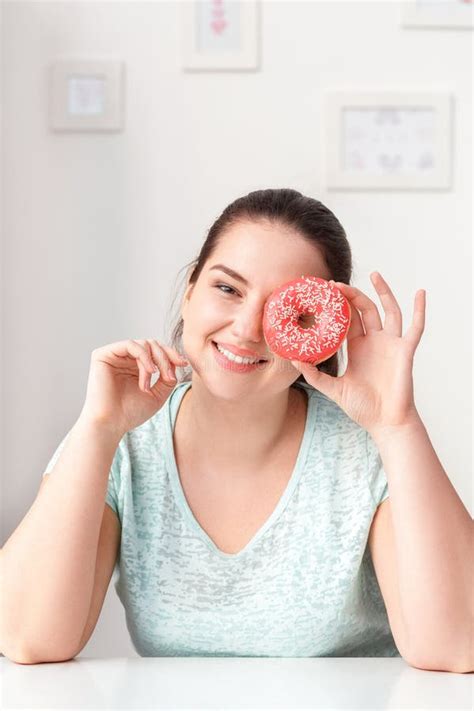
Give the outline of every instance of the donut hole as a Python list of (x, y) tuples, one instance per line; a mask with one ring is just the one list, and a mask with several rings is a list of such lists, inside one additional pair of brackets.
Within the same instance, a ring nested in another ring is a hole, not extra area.
[(298, 321), (298, 326), (303, 329), (307, 329), (312, 327), (315, 323), (315, 319), (314, 314), (310, 313), (304, 313), (299, 316)]

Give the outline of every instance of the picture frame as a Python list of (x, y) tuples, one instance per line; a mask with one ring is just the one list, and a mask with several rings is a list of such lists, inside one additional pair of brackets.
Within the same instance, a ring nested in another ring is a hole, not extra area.
[(325, 157), (326, 181), (328, 189), (372, 189), (377, 190), (450, 189), (452, 178), (452, 117), (453, 95), (444, 92), (382, 91), (339, 91), (325, 92), (325, 125), (323, 153)]
[(182, 24), (182, 66), (185, 71), (256, 71), (259, 67), (260, 0), (181, 0)]
[(474, 8), (472, 0), (409, 0), (402, 3), (401, 9), (402, 13), (402, 26), (408, 28), (418, 28), (461, 29), (472, 30), (474, 26)]
[(49, 122), (51, 131), (68, 132), (122, 131), (123, 127), (123, 102), (124, 65), (121, 61), (109, 60), (59, 59), (50, 66), (50, 89)]

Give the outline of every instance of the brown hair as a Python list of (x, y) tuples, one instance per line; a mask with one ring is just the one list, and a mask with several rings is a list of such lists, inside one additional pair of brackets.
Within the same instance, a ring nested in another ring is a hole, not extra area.
[[(188, 269), (194, 266), (190, 274), (187, 285), (196, 283), (207, 261), (215, 251), (224, 233), (235, 224), (240, 222), (267, 221), (280, 224), (297, 232), (306, 240), (318, 248), (324, 259), (332, 280), (349, 284), (352, 274), (352, 260), (351, 249), (344, 229), (333, 213), (318, 200), (305, 196), (293, 189), (282, 188), (257, 190), (239, 198), (226, 207), (222, 213), (210, 228), (198, 257), (183, 268)], [(171, 332), (170, 345), (178, 351), (182, 353), (183, 320), (180, 315)], [(340, 350), (327, 360), (316, 366), (319, 370), (333, 376), (338, 376)], [(180, 382), (191, 380), (191, 371), (189, 366)], [(300, 375), (297, 380), (306, 383), (304, 376)]]

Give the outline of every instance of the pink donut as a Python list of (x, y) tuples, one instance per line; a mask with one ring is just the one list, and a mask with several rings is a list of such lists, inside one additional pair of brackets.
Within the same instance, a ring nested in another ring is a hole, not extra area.
[[(351, 320), (350, 304), (341, 291), (327, 281), (310, 275), (302, 276), (298, 279), (290, 281), (278, 287), (268, 298), (264, 307), (263, 328), (266, 341), (271, 351), (282, 358), (318, 364), (326, 360), (338, 351), (347, 334)], [(314, 323), (305, 329), (299, 320), (308, 315), (314, 318)]]

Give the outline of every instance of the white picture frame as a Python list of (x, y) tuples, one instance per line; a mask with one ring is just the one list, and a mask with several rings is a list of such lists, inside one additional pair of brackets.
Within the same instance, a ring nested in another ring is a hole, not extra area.
[(340, 91), (326, 91), (325, 98), (325, 126), (323, 152), (325, 162), (327, 187), (334, 190), (349, 189), (377, 190), (450, 189), (452, 178), (452, 112), (453, 98), (451, 94), (442, 92), (364, 91)]
[(260, 0), (181, 0), (182, 24), (182, 67), (184, 71), (254, 71), (259, 68)]
[(122, 61), (108, 60), (59, 59), (50, 66), (50, 90), (49, 123), (51, 130), (63, 132), (72, 131), (87, 132), (118, 131), (123, 130), (123, 98), (124, 66)]
[(465, 0), (409, 0), (402, 3), (401, 7), (402, 19), (401, 23), (403, 27), (410, 28), (418, 28), (461, 29), (472, 30), (474, 26), (474, 8), (472, 3)]

